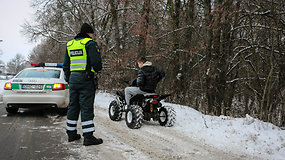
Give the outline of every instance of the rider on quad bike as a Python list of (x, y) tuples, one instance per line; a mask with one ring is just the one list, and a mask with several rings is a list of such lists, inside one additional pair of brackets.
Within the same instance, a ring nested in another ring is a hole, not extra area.
[(154, 121), (158, 121), (161, 126), (169, 127), (173, 126), (176, 120), (176, 114), (174, 108), (170, 106), (162, 105), (161, 101), (172, 94), (156, 94), (155, 91), (157, 83), (164, 77), (165, 73), (162, 71), (151, 65), (151, 62), (147, 62), (145, 58), (141, 58), (137, 61), (140, 68), (138, 75), (138, 78), (131, 81), (130, 87), (125, 88), (125, 96), (122, 91), (117, 90), (115, 95), (116, 99), (111, 102), (109, 106), (109, 116), (111, 120), (116, 121), (120, 121), (123, 113), (125, 113), (125, 120), (128, 127), (132, 129), (137, 129), (141, 127), (143, 120), (148, 121), (152, 120)]
[(151, 62), (147, 61), (145, 57), (140, 57), (137, 62), (140, 69), (138, 73), (138, 77), (130, 82), (132, 87), (126, 87), (125, 90), (125, 98), (127, 106), (131, 105), (130, 104), (130, 99), (134, 96), (138, 94), (155, 93), (155, 91), (157, 84), (165, 75), (165, 73), (157, 68), (153, 66)]

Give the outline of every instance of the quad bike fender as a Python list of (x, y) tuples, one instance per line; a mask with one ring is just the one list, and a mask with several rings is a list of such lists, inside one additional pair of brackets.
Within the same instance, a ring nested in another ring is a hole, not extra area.
[(124, 95), (121, 91), (117, 90), (116, 93), (117, 96), (124, 98)]
[[(117, 89), (116, 93), (118, 101), (122, 102), (125, 103), (125, 97), (124, 93), (118, 90)], [(118, 102), (118, 103), (119, 103), (120, 102)]]
[(136, 102), (141, 102), (141, 101), (145, 99), (143, 98), (145, 98), (143, 94), (138, 94), (134, 96), (130, 99), (130, 104), (134, 104)]

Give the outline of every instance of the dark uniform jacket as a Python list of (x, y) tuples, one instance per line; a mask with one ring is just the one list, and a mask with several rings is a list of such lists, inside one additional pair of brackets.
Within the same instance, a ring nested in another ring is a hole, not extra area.
[(165, 76), (165, 72), (164, 72), (153, 66), (152, 67), (152, 63), (147, 61), (148, 62), (145, 62), (140, 70), (139, 69), (137, 81), (137, 86), (143, 91), (151, 93), (154, 93), (158, 82)]
[[(90, 72), (91, 65), (95, 71), (96, 72), (98, 72), (102, 70), (102, 65), (100, 51), (96, 42), (94, 41), (89, 41), (85, 46), (87, 54), (87, 63), (86, 70), (88, 70)], [(82, 71), (82, 73), (76, 72), (73, 73), (73, 76), (71, 76), (70, 65), (70, 58), (68, 54), (67, 50), (66, 50), (64, 58), (63, 68), (65, 75), (65, 80), (69, 83), (81, 83), (85, 81), (86, 79), (85, 75), (85, 71)], [(79, 40), (85, 38), (90, 38), (88, 35), (79, 33), (74, 39)]]

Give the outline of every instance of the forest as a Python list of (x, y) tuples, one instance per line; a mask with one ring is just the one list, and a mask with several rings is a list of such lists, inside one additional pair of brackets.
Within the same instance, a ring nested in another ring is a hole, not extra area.
[(36, 9), (34, 21), (27, 21), (22, 26), (24, 34), (32, 41), (40, 42), (29, 55), (29, 62), (57, 62), (62, 63), (66, 47), (66, 43), (72, 39), (80, 30), (81, 25), (86, 22), (93, 26), (96, 35), (95, 39), (100, 46), (103, 63), (103, 69), (99, 81), (101, 90), (111, 91), (115, 89), (122, 89), (127, 86), (122, 80), (130, 80), (136, 77), (138, 70), (136, 63), (138, 57), (144, 56), (156, 66), (166, 72), (166, 76), (158, 86), (157, 93), (173, 93), (167, 101), (188, 106), (200, 111), (205, 114), (220, 116), (221, 115), (237, 117), (251, 116), (278, 126), (285, 126), (285, 0), (279, 0), (34, 0), (31, 5)]

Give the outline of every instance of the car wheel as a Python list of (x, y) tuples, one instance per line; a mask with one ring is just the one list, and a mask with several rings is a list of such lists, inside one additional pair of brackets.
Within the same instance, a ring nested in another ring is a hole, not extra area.
[(17, 113), (19, 109), (18, 107), (14, 107), (10, 105), (7, 107), (6, 106), (6, 111), (9, 113)]

